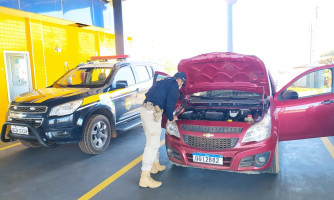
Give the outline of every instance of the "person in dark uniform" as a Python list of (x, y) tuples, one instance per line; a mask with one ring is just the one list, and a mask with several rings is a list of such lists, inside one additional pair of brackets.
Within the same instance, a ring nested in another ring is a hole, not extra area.
[(141, 117), (142, 123), (146, 137), (146, 144), (144, 150), (142, 162), (141, 175), (139, 183), (139, 187), (143, 187), (156, 188), (161, 186), (162, 182), (156, 181), (151, 178), (150, 174), (165, 170), (167, 168), (163, 165), (160, 165), (159, 160), (159, 155), (158, 150), (160, 146), (161, 124), (162, 114), (165, 113), (168, 119), (167, 123), (171, 123), (177, 120), (177, 116), (173, 116), (174, 109), (178, 99), (179, 95), (179, 89), (185, 85), (186, 79), (186, 74), (183, 72), (177, 72), (174, 76), (157, 82), (152, 86), (146, 94), (146, 99), (145, 99), (141, 108)]

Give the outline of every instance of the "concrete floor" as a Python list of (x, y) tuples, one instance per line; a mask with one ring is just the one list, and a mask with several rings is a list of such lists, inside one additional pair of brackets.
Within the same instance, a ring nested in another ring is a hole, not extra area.
[[(145, 138), (142, 128), (138, 127), (126, 133), (120, 134), (118, 138), (112, 141), (107, 151), (100, 155), (93, 156), (82, 153), (77, 144), (64, 145), (51, 149), (29, 149), (20, 144), (9, 149), (0, 150), (0, 200), (21, 200), (58, 199), (56, 200), (78, 199), (91, 191), (96, 193), (91, 199), (125, 200), (172, 199), (182, 200), (191, 199), (229, 199), (266, 200), (270, 199), (299, 200), (316, 199), (329, 200), (334, 198), (334, 160), (320, 138), (285, 142), (280, 142), (280, 173), (276, 175), (265, 174), (251, 175), (173, 166), (168, 160), (164, 146), (160, 147), (161, 157), (161, 162), (167, 166), (166, 171), (152, 176), (156, 179), (164, 181), (162, 187), (155, 189), (144, 189), (138, 187), (141, 163), (137, 164), (110, 184), (102, 185), (103, 181), (114, 175), (122, 174), (118, 171), (140, 156), (143, 151)], [(334, 145), (334, 138), (330, 137), (331, 144)], [(101, 186), (99, 190), (93, 189), (97, 186)]]

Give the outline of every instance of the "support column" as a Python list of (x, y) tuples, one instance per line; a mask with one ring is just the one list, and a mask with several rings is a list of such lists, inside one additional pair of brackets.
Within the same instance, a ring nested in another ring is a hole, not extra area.
[(232, 16), (233, 18), (232, 9), (232, 5), (238, 0), (226, 0), (227, 6), (227, 32), (228, 30), (227, 37), (227, 51), (229, 52), (233, 52), (233, 26), (232, 28), (233, 23)]
[(115, 36), (116, 48), (116, 54), (119, 55), (124, 55), (124, 39), (123, 32), (122, 7), (122, 0), (113, 0), (112, 3), (113, 3), (114, 21)]

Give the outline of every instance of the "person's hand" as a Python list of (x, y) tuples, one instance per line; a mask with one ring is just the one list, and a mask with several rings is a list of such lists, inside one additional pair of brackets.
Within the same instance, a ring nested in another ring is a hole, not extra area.
[(175, 123), (176, 120), (178, 120), (177, 116), (173, 116), (173, 121), (167, 120), (167, 123)]

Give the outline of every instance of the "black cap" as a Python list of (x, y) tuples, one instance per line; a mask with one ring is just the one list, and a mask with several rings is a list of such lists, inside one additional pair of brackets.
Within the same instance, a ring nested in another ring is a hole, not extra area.
[(182, 82), (184, 82), (182, 86), (185, 86), (186, 80), (187, 78), (185, 73), (183, 72), (177, 72), (174, 76), (175, 79), (180, 79), (184, 81)]

